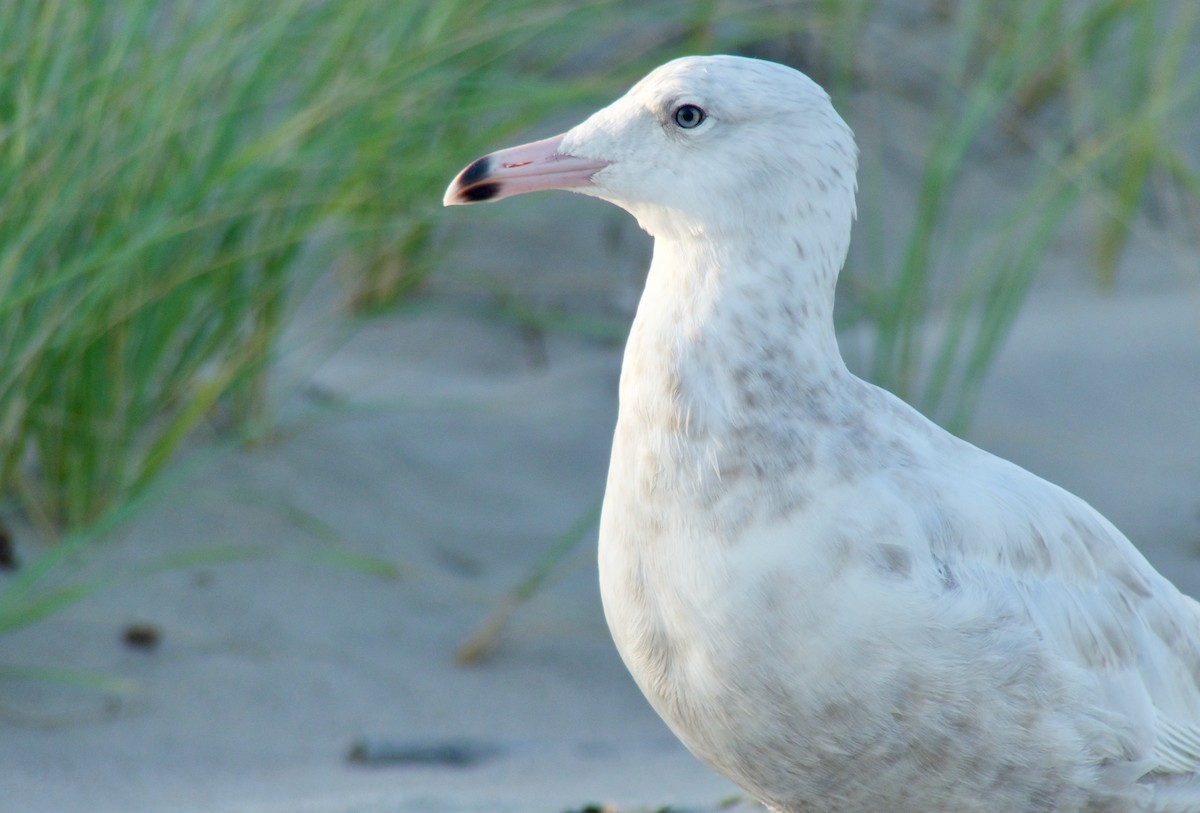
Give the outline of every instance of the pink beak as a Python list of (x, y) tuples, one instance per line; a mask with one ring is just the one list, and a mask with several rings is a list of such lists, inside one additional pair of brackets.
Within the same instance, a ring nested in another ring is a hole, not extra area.
[(442, 202), (447, 206), (486, 201), (493, 201), (528, 192), (553, 189), (564, 190), (590, 185), (593, 175), (611, 163), (603, 160), (583, 158), (558, 152), (564, 135), (558, 136), (496, 152), (478, 159), (463, 170), (450, 184)]

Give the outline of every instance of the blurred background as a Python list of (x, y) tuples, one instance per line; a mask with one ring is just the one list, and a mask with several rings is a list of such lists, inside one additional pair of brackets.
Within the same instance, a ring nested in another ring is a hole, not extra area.
[[(0, 4), (0, 605), (0, 704), (29, 797), (71, 806), (45, 788), (65, 783), (33, 769), (64, 749), (98, 747), (135, 708), (131, 741), (227, 738), (203, 703), (191, 718), (162, 723), (159, 708), (205, 698), (155, 694), (155, 681), (186, 687), (200, 652), (244, 652), (244, 634), (271, 650), (299, 623), (319, 637), (422, 660), (430, 684), (468, 680), (452, 662), (494, 656), (507, 615), (554, 581), (560, 593), (520, 640), (543, 660), (551, 646), (624, 682), (603, 637), (588, 553), (615, 407), (615, 369), (649, 254), (648, 240), (622, 212), (563, 195), (445, 213), (440, 194), (457, 171), (484, 152), (567, 128), (669, 57), (723, 51), (774, 59), (802, 69), (827, 88), (861, 144), (859, 222), (837, 302), (844, 349), (852, 367), (962, 435), (1037, 448), (1046, 438), (973, 425), (989, 375), (1031, 294), (1063, 325), (1122, 325), (1135, 370), (1161, 351), (1160, 331), (1196, 345), (1200, 186), (1200, 5), (1182, 0), (895, 0), (491, 2), (112, 0)], [(331, 759), (380, 712), (376, 699), (330, 700), (345, 673), (328, 672), (318, 702), (353, 707), (356, 723), (328, 721)], [(248, 666), (238, 686), (312, 667), (296, 653)], [(128, 660), (130, 651), (189, 652), (171, 671)], [(365, 617), (426, 623), (432, 631), (415, 645), (399, 631)], [(456, 728), (449, 710), (416, 726), (431, 737)], [(1200, 410), (1191, 389), (1145, 396), (1178, 404)], [(522, 689), (527, 664), (496, 680)], [(1177, 524), (1191, 535), (1197, 510), (1189, 502)], [(112, 796), (135, 810), (154, 795)], [(1110, 488), (1137, 491), (1114, 469)], [(146, 756), (131, 744), (122, 757), (131, 765)], [(641, 709), (621, 682), (622, 708)], [(254, 763), (253, 749), (219, 765)], [(207, 677), (227, 680), (228, 662)], [(402, 679), (381, 671), (381, 688)]]

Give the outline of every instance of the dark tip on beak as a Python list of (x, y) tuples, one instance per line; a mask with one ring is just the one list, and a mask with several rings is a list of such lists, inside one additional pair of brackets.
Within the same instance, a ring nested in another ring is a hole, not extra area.
[(498, 183), (483, 183), (475, 186), (468, 187), (463, 190), (461, 194), (463, 198), (470, 202), (479, 202), (486, 201), (498, 195), (502, 186)]
[[(491, 161), (489, 156), (484, 156), (472, 163), (460, 176), (459, 183), (465, 187), (469, 186), (480, 180), (489, 173)], [(490, 195), (480, 198), (472, 197), (468, 195), (471, 200), (482, 200), (492, 196)]]

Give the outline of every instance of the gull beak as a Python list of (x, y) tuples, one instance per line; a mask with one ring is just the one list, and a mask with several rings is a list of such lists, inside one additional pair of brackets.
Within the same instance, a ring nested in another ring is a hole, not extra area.
[(450, 184), (443, 198), (445, 206), (497, 200), (523, 193), (544, 190), (569, 190), (590, 185), (594, 175), (611, 163), (603, 160), (578, 157), (558, 151), (566, 134), (496, 152), (478, 159), (463, 170)]

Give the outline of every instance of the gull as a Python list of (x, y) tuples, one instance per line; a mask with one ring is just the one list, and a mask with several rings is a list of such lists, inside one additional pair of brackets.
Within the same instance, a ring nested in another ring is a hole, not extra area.
[(621, 98), (562, 135), (484, 156), (459, 173), (445, 194), (446, 205), (495, 200), (536, 190), (564, 189), (604, 199), (630, 212), (654, 239), (653, 259), (624, 354), (616, 425), (600, 529), (599, 568), (604, 612), (620, 656), (651, 705), (690, 751), (776, 813), (1123, 811), (1200, 812), (1200, 606), (1157, 573), (1121, 532), (1082, 499), (939, 428), (897, 397), (850, 374), (839, 353), (832, 319), (836, 279), (846, 257), (855, 213), (857, 152), (852, 133), (819, 85), (790, 67), (743, 57), (709, 56), (677, 59), (653, 71)]

